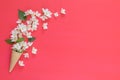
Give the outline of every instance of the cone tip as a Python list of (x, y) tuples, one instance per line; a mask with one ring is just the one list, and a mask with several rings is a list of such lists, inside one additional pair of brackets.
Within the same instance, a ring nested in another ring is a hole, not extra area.
[(12, 69), (9, 69), (9, 72), (12, 72)]

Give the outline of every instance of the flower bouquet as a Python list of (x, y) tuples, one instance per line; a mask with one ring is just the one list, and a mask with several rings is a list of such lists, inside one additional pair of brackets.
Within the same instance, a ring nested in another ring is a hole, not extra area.
[[(17, 25), (17, 27), (12, 30), (11, 33), (10, 39), (7, 39), (6, 42), (12, 45), (12, 52), (10, 62), (9, 72), (11, 72), (14, 68), (16, 64), (20, 58), (23, 53), (30, 47), (33, 45), (33, 42), (36, 38), (32, 36), (32, 32), (37, 30), (38, 28), (39, 23), (39, 19), (41, 19), (43, 23), (43, 26), (42, 26), (44, 30), (47, 30), (48, 28), (48, 23), (45, 22), (46, 20), (51, 18), (52, 17), (52, 13), (56, 18), (57, 16), (58, 18), (59, 14), (58, 12), (53, 13), (48, 9), (46, 9), (42, 8), (42, 13), (40, 13), (37, 11), (28, 10), (24, 12), (25, 11), (19, 10), (18, 11), (18, 15), (19, 19), (16, 21)], [(35, 54), (37, 53), (37, 50), (34, 46), (32, 49), (32, 53)], [(19, 65), (21, 66), (25, 66), (24, 65), (23, 61), (19, 61)], [(60, 13), (63, 14), (65, 14), (65, 9), (62, 8)], [(29, 54), (24, 54), (25, 58), (28, 58), (29, 56)]]

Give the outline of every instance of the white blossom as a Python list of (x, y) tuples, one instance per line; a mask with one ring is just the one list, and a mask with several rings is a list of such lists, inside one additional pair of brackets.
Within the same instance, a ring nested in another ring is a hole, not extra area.
[(12, 29), (11, 36), (11, 40), (12, 42), (16, 42), (18, 38), (18, 37), (19, 32), (16, 27), (13, 31)]
[(33, 42), (28, 42), (28, 45), (29, 47), (33, 45)]
[(22, 20), (19, 19), (15, 22), (19, 24), (20, 23), (22, 23)]
[(52, 12), (48, 9), (46, 9), (42, 8), (42, 11), (45, 16), (49, 18), (51, 18), (52, 14)]
[(23, 67), (24, 66), (25, 66), (24, 62), (21, 60), (18, 61), (19, 66)]
[(35, 25), (33, 24), (31, 29), (32, 31), (37, 30), (37, 25)]
[(43, 26), (42, 26), (44, 30), (47, 30), (48, 28), (48, 23), (43, 23)]
[(56, 17), (60, 16), (59, 15), (58, 12), (55, 12), (54, 15)]
[(11, 40), (12, 42), (16, 42), (18, 39), (17, 35), (11, 35)]
[(22, 54), (24, 55), (24, 58), (29, 58), (29, 54), (27, 53)]
[(35, 16), (40, 17), (41, 14), (37, 11), (35, 12)]
[(28, 46), (27, 42), (22, 41), (21, 43), (22, 45), (22, 49), (24, 50), (28, 49), (29, 46)]
[(25, 13), (26, 17), (28, 15), (33, 15), (34, 13), (31, 9), (29, 11), (28, 9)]
[(25, 32), (24, 35), (26, 35), (27, 38), (31, 38), (32, 36), (31, 37), (31, 32)]
[(35, 19), (37, 17), (34, 15), (35, 14), (31, 15), (31, 19)]
[(32, 23), (32, 21), (30, 20), (28, 20), (26, 21), (27, 25), (31, 25)]
[(27, 25), (27, 29), (28, 31), (32, 30), (31, 26), (32, 27), (31, 25)]
[[(35, 17), (34, 18), (30, 18), (30, 20), (32, 23), (33, 24), (29, 25), (29, 28), (28, 29), (33, 31), (36, 30), (37, 30), (39, 23), (38, 19)], [(28, 23), (29, 23), (29, 22), (28, 21)]]
[(12, 36), (14, 34), (18, 34), (17, 28), (16, 28), (12, 30), (11, 32)]
[(39, 24), (37, 20), (33, 22), (32, 25), (38, 26)]
[(32, 54), (37, 54), (37, 50), (34, 46), (32, 49)]
[(24, 33), (25, 32), (27, 31), (27, 26), (22, 23), (17, 25), (19, 26), (17, 27), (20, 31)]
[(61, 14), (66, 14), (66, 10), (63, 8), (61, 8)]
[(22, 45), (21, 47), (19, 43), (15, 43), (17, 44), (14, 44), (12, 48), (13, 50), (17, 50), (17, 51), (21, 50)]
[(44, 21), (48, 19), (49, 18), (44, 15), (43, 15), (40, 17), (42, 21)]

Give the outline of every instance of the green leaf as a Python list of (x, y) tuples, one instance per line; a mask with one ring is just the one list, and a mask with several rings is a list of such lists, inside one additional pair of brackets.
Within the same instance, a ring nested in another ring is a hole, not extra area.
[(24, 38), (19, 38), (16, 42), (16, 43), (24, 41)]
[(29, 43), (30, 42), (32, 42), (37, 38), (33, 37), (32, 38), (28, 38)]
[(14, 44), (15, 43), (10, 40), (12, 39), (6, 39), (6, 41), (5, 39), (6, 43), (10, 44)]
[(27, 16), (25, 16), (25, 12), (21, 11), (23, 10), (18, 10), (18, 15), (19, 19), (24, 20), (26, 20)]

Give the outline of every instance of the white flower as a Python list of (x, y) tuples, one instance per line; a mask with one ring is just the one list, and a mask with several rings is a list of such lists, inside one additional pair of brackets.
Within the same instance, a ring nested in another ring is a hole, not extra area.
[(16, 28), (12, 30), (11, 33), (12, 35), (16, 35), (21, 32)]
[(27, 42), (22, 41), (21, 43), (22, 45), (22, 49), (25, 50), (29, 47), (27, 43)]
[(55, 12), (54, 15), (56, 17), (60, 16), (59, 15), (58, 12)]
[(61, 14), (66, 14), (66, 10), (63, 8), (61, 8)]
[(48, 19), (48, 17), (47, 17), (44, 15), (40, 17), (42, 21), (44, 21)]
[(38, 20), (34, 20), (36, 21), (33, 21), (32, 25), (34, 25), (38, 26), (39, 24)]
[(31, 19), (36, 19), (36, 16), (35, 15), (31, 15)]
[(20, 23), (22, 23), (22, 20), (19, 19), (15, 22), (19, 24)]
[(42, 11), (45, 16), (49, 18), (51, 18), (52, 12), (48, 9), (46, 9), (42, 8)]
[(32, 46), (33, 44), (33, 42), (28, 42), (28, 46)]
[[(33, 30), (31, 31), (37, 30), (37, 26), (39, 25), (39, 22), (37, 18), (36, 17), (34, 18), (30, 18), (30, 20), (32, 23), (32, 24), (28, 26), (28, 30)], [(29, 24), (29, 21), (28, 22)]]
[(34, 46), (32, 49), (32, 54), (37, 54), (37, 50)]
[(42, 26), (44, 30), (47, 30), (48, 28), (48, 23), (43, 23), (43, 26)]
[(15, 43), (17, 44), (14, 44), (12, 48), (13, 50), (17, 50), (17, 51), (21, 50), (21, 47), (19, 43)]
[(11, 40), (12, 42), (16, 42), (18, 39), (19, 38), (23, 37), (22, 36), (22, 32), (21, 34), (20, 30), (17, 29), (19, 28), (16, 28), (12, 30), (11, 33)]
[(11, 40), (12, 42), (16, 42), (18, 39), (17, 35), (11, 35)]
[(37, 30), (37, 25), (32, 24), (32, 26), (31, 30), (34, 31), (32, 30)]
[(35, 16), (40, 17), (41, 14), (37, 11), (35, 12)]
[(30, 20), (28, 20), (26, 21), (27, 25), (31, 25), (32, 23), (32, 21)]
[(24, 56), (24, 58), (29, 58), (29, 54), (27, 53), (23, 54)]
[(37, 20), (37, 19), (35, 15), (31, 15), (30, 21), (32, 22)]
[(32, 30), (32, 27), (31, 29), (32, 25), (27, 25), (27, 29), (28, 31)]
[(19, 24), (17, 28), (22, 32), (23, 32), (23, 33), (27, 31), (27, 29), (26, 24), (25, 26), (22, 22), (22, 24)]
[(32, 36), (31, 37), (31, 32), (25, 32), (24, 35), (26, 35), (27, 38), (31, 38)]
[(28, 15), (31, 15), (35, 13), (30, 9), (31, 10), (27, 10), (25, 13), (26, 17)]
[(20, 67), (25, 66), (24, 62), (20, 60), (18, 62), (19, 66), (22, 66)]

